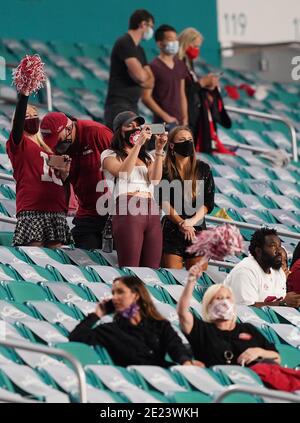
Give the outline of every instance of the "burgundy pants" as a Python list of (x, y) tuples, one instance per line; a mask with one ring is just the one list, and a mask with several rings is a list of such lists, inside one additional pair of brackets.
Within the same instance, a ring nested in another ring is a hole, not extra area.
[[(152, 198), (126, 196), (125, 201), (128, 207), (126, 215), (123, 207), (121, 212), (120, 207), (121, 202), (124, 207), (123, 195), (123, 199), (120, 202), (120, 196), (117, 200), (117, 207), (116, 214), (112, 217), (113, 235), (118, 257), (119, 266), (144, 267), (159, 268), (162, 254), (162, 232), (158, 207)], [(133, 203), (138, 207), (132, 214), (132, 207)]]

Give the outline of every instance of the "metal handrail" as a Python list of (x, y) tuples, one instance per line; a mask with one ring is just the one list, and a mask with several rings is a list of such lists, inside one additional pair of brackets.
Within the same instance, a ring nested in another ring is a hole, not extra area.
[[(288, 118), (281, 116), (262, 112), (254, 111), (250, 109), (234, 107), (235, 106), (225, 106), (226, 110), (230, 112), (252, 116), (254, 116), (258, 118), (271, 120), (278, 121), (283, 123), (288, 127), (291, 134), (292, 148), (292, 155), (294, 162), (298, 162), (297, 138), (296, 131), (292, 123)], [(260, 151), (259, 148), (254, 147), (259, 151)]]
[(17, 399), (15, 398), (8, 398), (0, 395), (0, 402), (13, 403), (41, 403), (40, 401), (32, 400), (23, 398), (20, 396), (21, 397)]
[(284, 392), (280, 392), (271, 390), (264, 388), (253, 388), (255, 387), (237, 385), (233, 385), (228, 387), (227, 389), (221, 392), (214, 398), (213, 403), (221, 403), (224, 398), (234, 393), (247, 393), (255, 395), (277, 399), (287, 401), (299, 403), (300, 401), (300, 396), (298, 395), (288, 394)]
[(87, 403), (87, 393), (86, 378), (84, 370), (82, 365), (74, 356), (67, 352), (63, 350), (44, 346), (33, 344), (29, 344), (21, 342), (16, 342), (0, 340), (0, 345), (5, 347), (12, 348), (16, 348), (34, 352), (37, 352), (49, 355), (54, 355), (59, 356), (68, 360), (72, 365), (75, 371), (76, 375), (78, 379), (79, 387), (79, 397), (81, 403)]
[(17, 224), (17, 219), (15, 218), (10, 217), (2, 215), (1, 217), (0, 215), (0, 222), (3, 222), (15, 225)]
[[(226, 223), (234, 225), (241, 228), (258, 230), (262, 228), (262, 227), (267, 225), (259, 225), (243, 222), (232, 220), (220, 218), (214, 216), (206, 215), (205, 218), (206, 222), (217, 223)], [(268, 227), (276, 229), (276, 230), (278, 234), (279, 235), (300, 240), (300, 234), (289, 231), (282, 230), (276, 228), (276, 224), (269, 224)]]
[(15, 182), (15, 180), (13, 176), (9, 174), (4, 173), (0, 173), (0, 179), (1, 179), (9, 181)]
[(47, 78), (46, 81), (46, 87), (45, 85), (46, 90), (46, 94), (47, 106), (48, 112), (51, 112), (53, 110), (52, 95), (52, 90), (51, 83), (49, 78)]
[(236, 263), (227, 262), (223, 261), (215, 260), (209, 260), (209, 264), (210, 266), (223, 267), (232, 269), (233, 268), (236, 266)]

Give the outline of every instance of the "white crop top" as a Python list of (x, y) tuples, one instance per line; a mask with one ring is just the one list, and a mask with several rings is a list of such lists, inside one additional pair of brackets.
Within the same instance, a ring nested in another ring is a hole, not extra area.
[[(107, 149), (102, 152), (101, 157), (101, 171), (102, 169), (110, 191), (114, 190), (114, 198), (116, 199), (119, 195), (134, 192), (149, 192), (153, 196), (154, 187), (152, 183), (148, 180), (148, 170), (146, 165), (139, 165), (134, 167), (132, 172), (128, 179), (119, 177), (115, 178), (110, 172), (103, 168), (103, 162), (105, 158), (110, 157), (117, 157), (117, 154), (113, 150)], [(148, 154), (152, 161), (154, 161), (153, 155)]]

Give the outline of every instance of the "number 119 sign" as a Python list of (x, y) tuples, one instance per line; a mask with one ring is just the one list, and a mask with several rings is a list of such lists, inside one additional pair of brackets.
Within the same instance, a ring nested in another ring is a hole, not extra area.
[(217, 0), (219, 41), (223, 44), (234, 43), (256, 44), (277, 43), (296, 41), (300, 41), (300, 11), (299, 0)]

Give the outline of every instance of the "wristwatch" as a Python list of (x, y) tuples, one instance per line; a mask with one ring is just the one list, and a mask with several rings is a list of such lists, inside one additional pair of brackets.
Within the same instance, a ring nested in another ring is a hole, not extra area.
[(283, 300), (279, 302), (279, 306), (288, 306), (286, 302)]

